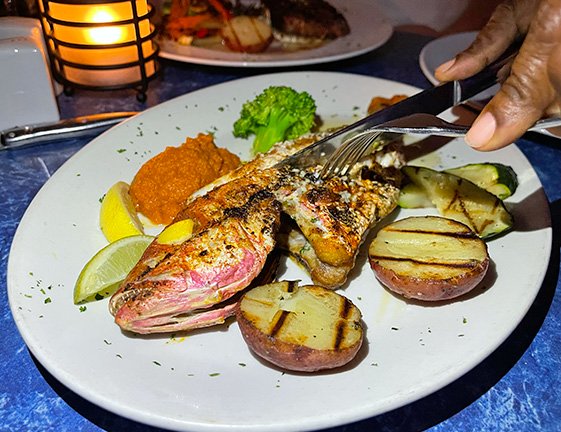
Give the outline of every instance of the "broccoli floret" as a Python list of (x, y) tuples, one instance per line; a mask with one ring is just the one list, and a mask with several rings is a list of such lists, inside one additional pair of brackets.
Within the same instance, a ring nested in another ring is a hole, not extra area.
[(277, 142), (296, 138), (310, 131), (315, 121), (316, 104), (311, 95), (305, 91), (299, 92), (287, 86), (271, 86), (265, 90), (254, 99), (244, 103), (239, 118), (234, 124), (233, 133), (235, 137), (247, 138), (254, 133), (253, 153), (266, 152)]

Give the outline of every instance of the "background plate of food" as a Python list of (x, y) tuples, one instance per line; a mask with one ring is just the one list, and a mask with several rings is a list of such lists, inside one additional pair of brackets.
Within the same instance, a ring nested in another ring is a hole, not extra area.
[[(211, 132), (217, 145), (246, 160), (250, 159), (251, 140), (232, 137), (232, 128), (243, 104), (271, 85), (284, 85), (309, 92), (317, 102), (317, 112), (326, 127), (348, 123), (364, 115), (372, 97), (414, 93), (419, 90), (404, 84), (365, 76), (327, 72), (292, 72), (257, 76), (202, 89), (156, 106), (112, 128), (88, 144), (59, 169), (37, 194), (21, 221), (13, 241), (8, 264), (8, 293), (12, 314), (26, 344), (40, 363), (59, 381), (84, 398), (108, 410), (140, 422), (174, 430), (205, 431), (303, 431), (341, 425), (384, 413), (437, 391), (478, 365), (512, 333), (536, 298), (547, 268), (551, 249), (552, 229), (546, 197), (535, 171), (515, 144), (492, 153), (475, 152), (460, 139), (442, 142), (423, 155), (423, 141), (407, 145), (417, 155), (413, 163), (439, 169), (480, 162), (496, 162), (509, 165), (520, 179), (515, 193), (504, 201), (516, 220), (513, 231), (487, 242), (492, 264), (481, 284), (468, 294), (453, 300), (428, 304), (394, 295), (378, 282), (368, 263), (368, 237), (361, 248), (354, 268), (339, 292), (361, 310), (365, 341), (354, 359), (343, 367), (320, 373), (288, 372), (257, 358), (245, 343), (236, 320), (202, 330), (158, 335), (138, 335), (119, 329), (108, 310), (108, 298), (77, 305), (73, 301), (74, 286), (84, 264), (108, 243), (99, 227), (100, 201), (110, 187), (121, 181), (130, 183), (141, 167), (168, 146), (179, 146), (187, 138)], [(282, 259), (277, 279), (311, 281), (307, 273), (290, 259)], [(435, 208), (396, 210), (379, 225), (409, 216), (436, 214)]]
[(263, 1), (265, 7), (254, 9), (251, 2), (243, 9), (225, 8), (215, 0), (204, 6), (203, 18), (189, 10), (192, 2), (183, 7), (176, 6), (179, 1), (172, 3), (168, 13), (164, 17), (160, 55), (165, 58), (179, 61), (220, 66), (251, 67), (277, 67), (314, 64), (348, 58), (368, 52), (384, 44), (392, 34), (393, 27), (376, 5), (367, 0), (349, 2), (342, 0), (275, 1)]

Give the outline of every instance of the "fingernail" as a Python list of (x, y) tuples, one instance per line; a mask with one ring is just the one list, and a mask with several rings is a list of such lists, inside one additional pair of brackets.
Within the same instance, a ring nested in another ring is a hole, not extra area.
[(443, 73), (447, 71), (453, 66), (456, 61), (456, 59), (454, 58), (442, 64), (436, 68), (435, 72), (439, 73)]
[(490, 141), (496, 129), (496, 120), (492, 113), (486, 112), (477, 118), (466, 135), (465, 140), (470, 147), (477, 148), (481, 147)]

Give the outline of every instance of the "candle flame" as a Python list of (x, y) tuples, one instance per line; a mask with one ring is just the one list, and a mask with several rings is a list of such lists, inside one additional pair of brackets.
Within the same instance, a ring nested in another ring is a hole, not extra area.
[[(101, 27), (90, 29), (87, 31), (90, 42), (97, 44), (114, 44), (124, 40), (124, 30), (118, 26), (109, 26), (105, 27)], [(115, 17), (108, 9), (98, 8), (91, 14), (90, 22), (97, 23), (109, 23), (115, 21)]]

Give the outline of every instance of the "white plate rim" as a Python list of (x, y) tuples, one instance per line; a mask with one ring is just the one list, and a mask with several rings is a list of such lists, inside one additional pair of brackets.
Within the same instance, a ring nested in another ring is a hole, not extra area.
[(421, 70), (427, 79), (434, 85), (438, 85), (439, 81), (435, 78), (434, 73), (435, 67), (439, 65), (430, 64), (428, 57), (434, 52), (442, 53), (442, 61), (450, 60), (453, 56), (469, 45), (475, 38), (477, 32), (463, 32), (444, 36), (435, 39), (425, 45), (422, 49), (419, 55), (419, 63)]
[[(366, 0), (360, 0), (349, 2), (342, 0), (332, 0), (332, 4), (340, 10), (346, 17), (351, 28), (351, 34), (328, 42), (317, 48), (292, 52), (284, 52), (249, 54), (215, 50), (192, 46), (181, 46), (173, 42), (162, 40), (159, 55), (163, 58), (183, 62), (215, 66), (230, 67), (285, 67), (310, 65), (341, 60), (361, 55), (371, 51), (385, 44), (393, 33), (393, 26), (376, 5)], [(368, 20), (364, 13), (365, 9), (369, 11)]]
[[(19, 330), (31, 351), (42, 364), (61, 382), (85, 398), (109, 410), (141, 422), (167, 428), (182, 430), (257, 430), (261, 431), (306, 430), (334, 426), (359, 420), (382, 413), (414, 401), (439, 389), (461, 376), (485, 358), (504, 341), (524, 316), (538, 292), (545, 274), (551, 250), (551, 224), (548, 213), (542, 216), (544, 227), (538, 231), (544, 247), (539, 256), (548, 258), (531, 273), (533, 278), (532, 293), (516, 305), (516, 317), (508, 323), (508, 329), (468, 361), (434, 378), (433, 384), (427, 383), (409, 392), (384, 400), (383, 404), (374, 407), (368, 404), (359, 408), (349, 409), (336, 415), (332, 413), (316, 418), (301, 420), (288, 420), (282, 424), (231, 424), (223, 425), (168, 417), (148, 412), (141, 412), (125, 403), (110, 400), (107, 395), (93, 394), (76, 382), (75, 376), (53, 364), (53, 353), (49, 352), (45, 341), (37, 341), (30, 326), (33, 322), (24, 309), (27, 301), (22, 293), (18, 278), (26, 277), (18, 267), (16, 261), (22, 258), (23, 251), (20, 247), (20, 238), (29, 227), (32, 219), (38, 217), (32, 213), (35, 207), (43, 205), (42, 201), (62, 178), (67, 177), (72, 167), (89, 154), (108, 142), (116, 132), (115, 127), (90, 143), (67, 162), (38, 193), (26, 212), (15, 235), (8, 263), (8, 293), (11, 310)], [(393, 82), (363, 76), (340, 73), (324, 73), (294, 72), (254, 77), (215, 86), (182, 96), (143, 113), (117, 127), (122, 133), (125, 127), (138, 129), (157, 110), (164, 110), (168, 107), (179, 108), (187, 100), (194, 100), (211, 92), (220, 91), (233, 85), (264, 86), (273, 81), (285, 82), (324, 81), (330, 83), (326, 86), (342, 85), (346, 80), (355, 83), (359, 80), (375, 83), (377, 88)], [(501, 152), (521, 159), (517, 162), (524, 166), (525, 181), (530, 183), (540, 207), (547, 208), (547, 200), (535, 173), (521, 152), (515, 146), (490, 156), (501, 160)], [(415, 92), (414, 88), (395, 83), (401, 90), (409, 88), (410, 92)], [(326, 375), (320, 375), (316, 380), (323, 381)], [(515, 236), (524, 234), (515, 232), (509, 235)]]

